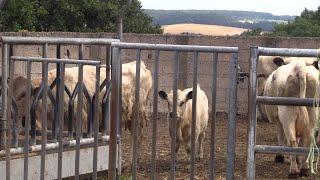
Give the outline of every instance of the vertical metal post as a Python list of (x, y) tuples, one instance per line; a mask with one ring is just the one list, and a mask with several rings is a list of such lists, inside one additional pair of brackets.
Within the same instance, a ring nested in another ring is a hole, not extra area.
[[(14, 106), (13, 108), (14, 103), (12, 101), (14, 100), (13, 97), (10, 97), (9, 101), (11, 101), (10, 118), (11, 122), (10, 125), (12, 129), (12, 131), (10, 131), (12, 134), (10, 142), (12, 139), (12, 147), (14, 148), (18, 147), (18, 134), (20, 126), (18, 125), (17, 118), (18, 114), (16, 114)], [(13, 76), (9, 77), (9, 81), (12, 81), (13, 83), (14, 75), (15, 63), (13, 62), (11, 63), (10, 61), (9, 72), (10, 76), (12, 70), (12, 75)], [(13, 45), (9, 45), (9, 57), (13, 56)], [(12, 91), (12, 89), (9, 90)]]
[(177, 92), (178, 86), (179, 68), (179, 51), (177, 51), (175, 52), (174, 65), (174, 73), (173, 92), (173, 118), (169, 123), (171, 138), (171, 164), (170, 175), (170, 179), (173, 180), (175, 179), (175, 175), (176, 157), (176, 133), (177, 115)]
[(247, 152), (247, 179), (252, 180), (256, 179), (255, 178), (255, 154), (254, 149), (255, 145), (256, 117), (256, 106), (257, 86), (257, 67), (259, 51), (258, 52), (258, 47), (251, 47), (250, 50), (250, 74), (249, 89), (249, 100), (248, 107), (249, 113), (248, 111), (249, 116), (248, 129), (248, 142), (247, 147), (248, 145)]
[[(42, 65), (42, 82), (44, 86), (44, 88), (42, 92), (42, 109), (43, 107), (42, 116), (42, 131), (41, 136), (42, 134), (41, 151), (41, 164), (40, 179), (43, 180), (45, 179), (45, 160), (46, 152), (47, 134), (47, 100), (48, 84), (47, 86), (48, 80), (48, 62), (43, 62)], [(45, 58), (47, 57), (47, 53), (48, 45), (47, 43), (43, 45), (43, 57)]]
[[(77, 103), (77, 113), (76, 136), (76, 148), (75, 167), (75, 179), (79, 180), (79, 175), (80, 157), (80, 141), (82, 130), (82, 114), (83, 96), (83, 64), (79, 64), (78, 79), (79, 87)], [(82, 44), (80, 45), (79, 46), (79, 59), (83, 59), (83, 53), (84, 45)]]
[(229, 90), (229, 106), (228, 115), (229, 113), (228, 120), (228, 134), (227, 155), (227, 180), (233, 180), (234, 178), (234, 169), (235, 165), (234, 164), (235, 158), (235, 154), (236, 134), (236, 123), (237, 103), (236, 105), (237, 99), (237, 76), (238, 78), (237, 69), (237, 64), (238, 54), (236, 53), (232, 53), (232, 57), (230, 65)]
[(25, 135), (24, 152), (24, 180), (27, 180), (28, 178), (28, 167), (29, 143), (29, 136), (30, 122), (30, 118), (31, 100), (31, 72), (32, 62), (28, 61), (27, 64), (27, 86), (26, 103), (27, 110), (25, 122)]
[(139, 116), (139, 112), (140, 106), (139, 108), (140, 94), (140, 75), (141, 57), (141, 50), (139, 49), (137, 50), (136, 65), (136, 70), (135, 89), (135, 105), (133, 111), (134, 111), (133, 126), (133, 138), (132, 145), (133, 147), (132, 152), (133, 156), (132, 163), (133, 161), (132, 169), (133, 167), (132, 172), (133, 172), (132, 179), (135, 180), (137, 177), (137, 149), (138, 145), (137, 136)]
[(0, 145), (2, 150), (6, 145), (6, 136), (7, 110), (7, 91), (8, 91), (6, 87), (7, 87), (8, 71), (8, 45), (7, 43), (3, 43), (2, 48), (2, 95), (2, 111), (1, 130), (1, 143)]
[[(59, 107), (58, 107), (60, 103), (59, 104), (60, 98), (59, 99), (60, 94), (58, 93), (60, 93), (58, 89), (61, 89), (59, 88), (60, 84), (60, 66), (61, 66), (60, 63), (57, 63), (56, 66), (56, 75), (57, 79), (56, 88), (56, 102), (54, 106), (54, 118), (52, 122), (52, 135), (54, 140), (57, 140), (57, 136), (59, 127), (59, 119), (58, 117), (60, 113), (59, 111), (60, 111)], [(56, 57), (59, 59), (61, 56), (61, 48), (60, 44), (57, 44), (56, 49)]]
[[(6, 133), (7, 137), (6, 146), (6, 179), (9, 180), (11, 171), (10, 168), (10, 162), (11, 156), (10, 154), (11, 142), (12, 136), (11, 138), (12, 124), (12, 118), (11, 114), (12, 102), (12, 96), (13, 80), (12, 82), (14, 71), (14, 61), (11, 61), (9, 56), (9, 82), (8, 92), (7, 111), (7, 122)], [(11, 50), (12, 46), (11, 48), (12, 44), (9, 47)]]
[[(121, 65), (120, 66), (120, 72), (119, 85), (120, 83), (119, 90), (119, 118), (116, 124), (117, 130), (117, 153), (118, 151), (117, 158), (117, 166), (118, 164), (117, 170), (118, 168), (117, 175), (120, 176), (121, 174), (121, 169), (122, 171), (121, 162), (121, 152), (122, 154), (121, 147), (121, 139), (122, 131), (121, 127), (122, 119), (122, 85), (122, 66), (121, 55), (120, 53), (119, 60)], [(110, 107), (110, 104), (109, 105)]]
[(58, 139), (59, 143), (58, 158), (58, 179), (60, 180), (62, 179), (62, 175), (63, 153), (63, 132), (64, 126), (63, 128), (64, 122), (64, 87), (65, 69), (65, 65), (66, 64), (62, 63), (59, 65), (59, 69), (61, 70), (59, 77), (59, 86), (57, 86), (57, 90), (59, 93), (57, 94), (61, 95), (57, 98), (59, 99), (57, 103), (58, 103), (58, 110), (59, 114), (56, 116), (58, 116), (59, 124), (55, 124), (58, 125), (59, 125), (59, 135)]
[(111, 180), (115, 180), (116, 178), (116, 166), (117, 146), (117, 121), (120, 121), (120, 103), (121, 99), (120, 98), (119, 91), (121, 86), (120, 82), (121, 70), (121, 65), (120, 52), (119, 48), (113, 47), (112, 54), (112, 76), (111, 81), (112, 79), (111, 102), (110, 124), (110, 137), (109, 154), (108, 179)]
[(212, 101), (211, 120), (211, 137), (210, 141), (211, 141), (210, 151), (210, 155), (209, 174), (209, 179), (214, 179), (215, 177), (214, 164), (215, 152), (215, 140), (216, 122), (216, 98), (217, 80), (217, 69), (218, 57), (218, 53), (213, 53), (213, 57), (212, 74)]
[[(104, 111), (103, 118), (103, 135), (105, 135), (109, 134), (110, 116), (110, 95), (107, 94), (108, 97), (107, 98), (104, 108), (103, 113)], [(111, 64), (111, 52), (112, 50), (109, 44), (106, 48), (106, 76), (107, 84), (110, 81), (111, 77), (111, 69), (109, 69), (109, 68)], [(106, 90), (107, 92), (107, 89)]]
[(156, 50), (155, 55), (154, 76), (153, 74), (153, 78), (154, 83), (153, 100), (153, 109), (152, 118), (153, 122), (152, 131), (152, 170), (152, 179), (155, 180), (156, 180), (156, 157), (156, 147), (157, 129), (157, 123), (158, 105), (158, 88), (159, 70), (159, 54), (160, 54), (159, 50)]
[(193, 180), (194, 178), (194, 174), (195, 156), (195, 143), (196, 139), (195, 134), (196, 123), (197, 97), (197, 79), (198, 61), (198, 57), (199, 53), (196, 51), (194, 52), (193, 71), (193, 82), (192, 101), (192, 117), (191, 136), (191, 159), (190, 163), (191, 163), (190, 167), (191, 167), (190, 179)]
[(97, 165), (98, 147), (98, 141), (99, 123), (99, 102), (100, 84), (100, 66), (96, 66), (96, 80), (95, 89), (95, 93), (93, 97), (93, 103), (92, 103), (94, 108), (93, 110), (94, 114), (93, 112), (94, 134), (94, 143), (93, 160), (93, 175), (92, 173), (93, 180), (96, 180), (97, 178)]
[(123, 14), (119, 15), (117, 19), (118, 23), (118, 27), (117, 34), (119, 40), (122, 41), (123, 39), (123, 15), (121, 15)]

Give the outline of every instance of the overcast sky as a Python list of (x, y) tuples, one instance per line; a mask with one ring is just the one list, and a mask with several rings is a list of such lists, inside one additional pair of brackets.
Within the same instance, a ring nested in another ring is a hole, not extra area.
[(310, 10), (315, 10), (320, 4), (320, 0), (223, 0), (219, 1), (215, 0), (140, 0), (144, 9), (164, 9), (168, 10), (187, 9), (210, 10), (240, 10), (262, 12), (268, 12), (277, 15), (298, 15), (306, 8)]

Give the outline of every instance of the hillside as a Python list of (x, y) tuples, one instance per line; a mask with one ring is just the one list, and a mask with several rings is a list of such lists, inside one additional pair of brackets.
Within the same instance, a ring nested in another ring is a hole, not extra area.
[(173, 34), (190, 33), (201, 34), (205, 35), (224, 36), (228, 35), (230, 36), (240, 34), (248, 29), (231, 27), (215, 25), (195, 24), (175, 24), (173, 25), (166, 25), (162, 26), (164, 30), (164, 33)]
[(260, 28), (264, 31), (269, 31), (273, 30), (274, 23), (285, 23), (291, 20), (294, 20), (295, 16), (277, 16), (270, 13), (266, 13), (249, 11), (239, 11), (217, 10), (143, 10), (152, 17), (155, 24), (165, 25), (187, 23), (204, 24), (219, 25), (226, 26), (243, 28), (248, 29)]

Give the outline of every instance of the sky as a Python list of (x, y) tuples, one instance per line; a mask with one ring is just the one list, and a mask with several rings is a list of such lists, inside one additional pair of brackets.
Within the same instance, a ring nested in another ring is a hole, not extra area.
[(155, 9), (178, 10), (182, 9), (211, 10), (242, 10), (246, 11), (267, 12), (271, 13), (275, 15), (299, 15), (306, 8), (310, 10), (315, 10), (320, 4), (320, 0), (217, 0), (219, 1), (213, 0), (140, 0), (142, 4), (142, 9)]

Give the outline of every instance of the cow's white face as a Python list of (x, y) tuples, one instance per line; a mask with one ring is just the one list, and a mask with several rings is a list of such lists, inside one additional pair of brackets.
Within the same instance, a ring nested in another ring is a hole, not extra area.
[[(186, 104), (188, 100), (192, 99), (192, 91), (189, 91), (186, 95), (183, 91), (179, 90), (177, 92), (177, 115), (176, 113), (177, 118), (180, 118), (186, 107)], [(173, 118), (173, 91), (169, 91), (171, 92), (168, 94), (164, 91), (159, 91), (159, 95), (162, 99), (167, 101), (168, 105), (168, 114), (170, 118)]]

